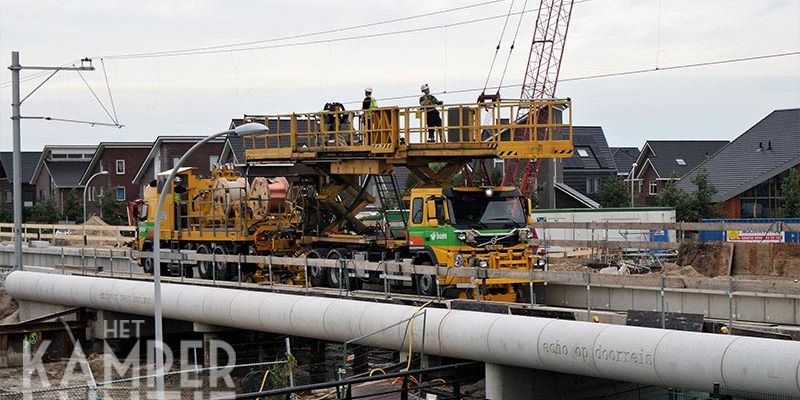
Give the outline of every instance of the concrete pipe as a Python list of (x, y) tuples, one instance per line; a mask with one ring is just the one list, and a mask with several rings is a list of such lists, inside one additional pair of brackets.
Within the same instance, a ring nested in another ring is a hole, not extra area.
[[(710, 391), (715, 381), (727, 387), (783, 394), (800, 395), (800, 342), (709, 334), (454, 310), (428, 309), (425, 318), (425, 353), (487, 362), (496, 364), (561, 372), (652, 385)], [(415, 307), (338, 299), (171, 284), (162, 284), (163, 314), (166, 318), (342, 342), (378, 331), (413, 315)], [(71, 276), (15, 271), (6, 278), (6, 291), (16, 299), (153, 316), (153, 288), (152, 283), (80, 276)], [(363, 340), (362, 344), (398, 350), (408, 346), (408, 340), (404, 341), (405, 323)], [(420, 345), (423, 333), (421, 316), (415, 324), (413, 335), (415, 347)]]

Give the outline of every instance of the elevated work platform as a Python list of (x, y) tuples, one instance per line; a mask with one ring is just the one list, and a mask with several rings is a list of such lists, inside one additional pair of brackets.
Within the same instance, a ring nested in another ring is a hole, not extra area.
[(290, 162), (339, 164), (331, 167), (331, 171), (339, 174), (382, 173), (389, 167), (401, 165), (425, 165), (431, 162), (448, 162), (457, 160), (489, 158), (512, 159), (567, 158), (572, 156), (571, 102), (567, 99), (548, 100), (507, 100), (473, 104), (449, 104), (432, 107), (386, 107), (368, 110), (328, 111), (279, 115), (244, 115), (245, 122), (260, 122), (271, 127), (271, 132), (243, 137), (247, 162)]

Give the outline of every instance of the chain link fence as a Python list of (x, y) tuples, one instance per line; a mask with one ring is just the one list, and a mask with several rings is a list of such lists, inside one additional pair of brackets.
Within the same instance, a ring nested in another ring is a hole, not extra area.
[[(290, 373), (296, 366), (294, 359), (290, 357), (286, 360), (268, 362), (199, 368), (164, 373), (165, 399), (207, 399), (288, 387)], [(99, 400), (130, 399), (150, 399), (156, 397), (156, 383), (155, 374), (125, 378), (91, 384), (26, 390), (16, 392), (0, 393), (0, 400), (49, 400), (72, 399)]]

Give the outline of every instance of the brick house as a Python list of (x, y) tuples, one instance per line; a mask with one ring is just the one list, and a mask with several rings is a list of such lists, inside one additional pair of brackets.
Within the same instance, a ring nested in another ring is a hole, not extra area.
[[(42, 152), (32, 152), (26, 151), (21, 153), (21, 179), (23, 207), (31, 207), (36, 200), (36, 186), (30, 183), (32, 176)], [(0, 155), (0, 206), (10, 213), (13, 213), (13, 156), (12, 152), (2, 152)]]
[[(641, 206), (653, 206), (657, 205), (658, 196), (669, 181), (679, 181), (683, 176), (729, 143), (729, 141), (703, 141), (681, 140), (653, 140), (645, 143), (636, 162), (637, 166), (634, 171), (634, 180), (635, 204)], [(630, 185), (630, 175), (626, 181)]]
[[(155, 141), (136, 172), (131, 182), (136, 192), (136, 197), (140, 197), (143, 193), (145, 187), (153, 180), (158, 173), (172, 169), (175, 163), (194, 145), (206, 136), (159, 136)], [(197, 168), (196, 173), (201, 176), (209, 176), (212, 165), (218, 164), (225, 140), (222, 137), (209, 142), (192, 154), (184, 166)]]
[(709, 182), (718, 190), (712, 198), (713, 202), (721, 203), (723, 212), (725, 218), (770, 218), (779, 217), (783, 199), (780, 193), (782, 182), (792, 168), (800, 171), (800, 108), (775, 110), (691, 171), (678, 183), (678, 187), (690, 192), (696, 190), (690, 181), (702, 169), (707, 170)]
[(83, 191), (80, 181), (93, 156), (97, 146), (91, 145), (86, 146), (80, 145), (47, 145), (43, 150), (29, 182), (36, 187), (36, 200), (38, 201), (50, 198), (54, 200), (58, 211), (63, 212), (64, 200), (69, 196), (77, 196), (81, 198)]
[(138, 198), (138, 187), (133, 183), (133, 179), (152, 147), (152, 142), (101, 142), (95, 152), (80, 180), (80, 185), (85, 186), (91, 177), (98, 172), (107, 171), (107, 174), (98, 176), (91, 180), (87, 195), (87, 216), (94, 214), (99, 214), (100, 196), (111, 195), (118, 201), (127, 203)]

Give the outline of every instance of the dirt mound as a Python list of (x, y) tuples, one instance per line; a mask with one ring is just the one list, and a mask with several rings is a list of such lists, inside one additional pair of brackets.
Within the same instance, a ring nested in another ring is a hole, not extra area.
[(690, 265), (680, 266), (674, 263), (664, 263), (662, 270), (665, 276), (693, 277), (697, 278), (708, 277), (699, 272), (693, 267)]
[(560, 260), (560, 261), (552, 263), (548, 265), (548, 271), (559, 272), (585, 272), (590, 271), (588, 267), (582, 263), (564, 260)]
[(676, 263), (681, 266), (692, 266), (695, 270), (708, 277), (725, 276), (730, 276), (733, 257), (733, 243), (723, 242), (711, 242), (709, 243), (685, 243), (680, 246)]
[(8, 317), (17, 312), (18, 308), (18, 302), (14, 299), (6, 292), (4, 287), (0, 287), (0, 320), (4, 320)]

